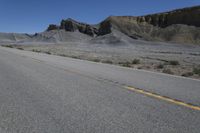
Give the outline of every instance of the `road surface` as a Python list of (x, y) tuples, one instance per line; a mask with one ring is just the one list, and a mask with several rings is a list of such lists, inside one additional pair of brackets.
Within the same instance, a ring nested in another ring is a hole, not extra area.
[(199, 133), (200, 129), (200, 81), (192, 79), (145, 71), (104, 64), (85, 61), (63, 57), (13, 49), (0, 47), (0, 133), (64, 133), (68, 132), (79, 133), (153, 133)]

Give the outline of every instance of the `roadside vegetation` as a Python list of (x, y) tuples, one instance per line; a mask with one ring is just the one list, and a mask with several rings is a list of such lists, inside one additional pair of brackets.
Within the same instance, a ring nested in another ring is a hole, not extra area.
[(188, 72), (184, 73), (180, 76), (189, 77), (190, 77), (194, 75), (194, 73), (192, 72)]
[(32, 49), (32, 52), (35, 52), (40, 53), (41, 51), (36, 49)]
[(51, 52), (49, 51), (45, 51), (44, 53), (51, 55)]
[(173, 75), (174, 73), (170, 70), (172, 69), (164, 69), (162, 72), (164, 73)]
[(176, 66), (181, 64), (177, 61), (175, 60), (171, 60), (169, 61), (165, 64), (170, 65)]
[(109, 60), (103, 60), (102, 63), (111, 64), (113, 64), (113, 61)]
[(19, 47), (16, 49), (23, 50), (25, 49), (21, 47)]
[(119, 62), (119, 66), (120, 65), (124, 67), (131, 67), (131, 65), (132, 63), (128, 61), (124, 61), (126, 62)]
[(96, 62), (100, 62), (101, 60), (96, 58), (95, 59), (91, 59), (91, 61)]
[(14, 48), (14, 45), (0, 45), (3, 47)]
[(134, 59), (132, 62), (132, 64), (140, 64), (140, 60), (138, 59)]
[(193, 68), (193, 73), (199, 75), (200, 77), (200, 68)]
[(163, 69), (164, 67), (164, 65), (163, 64), (159, 64), (158, 66), (157, 64), (157, 69)]
[(0, 45), (3, 47), (11, 48), (15, 48), (20, 50), (24, 50), (24, 48), (23, 48), (19, 45)]
[(133, 65), (137, 65), (141, 63), (140, 59), (135, 59), (131, 61), (119, 62), (117, 63), (120, 65), (126, 67), (132, 67)]

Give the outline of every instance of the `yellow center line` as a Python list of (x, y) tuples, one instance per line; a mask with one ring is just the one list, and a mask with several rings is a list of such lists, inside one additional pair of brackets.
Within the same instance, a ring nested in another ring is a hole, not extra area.
[[(177, 104), (175, 105), (183, 106), (189, 108), (193, 110), (197, 110), (200, 111), (200, 107), (198, 106), (183, 102), (184, 101), (177, 100), (164, 96), (162, 96), (158, 94), (150, 92), (140, 89), (128, 86), (121, 86), (124, 88), (128, 90), (130, 90), (138, 93), (141, 94), (151, 97), (161, 100), (166, 101), (170, 103)], [(79, 75), (86, 76), (90, 78), (94, 78), (92, 76), (88, 76), (84, 74), (78, 73), (80, 72), (65, 69), (65, 71), (79, 74)]]
[[(138, 93), (141, 94), (151, 97), (165, 101), (169, 102), (170, 103), (176, 104), (177, 105), (186, 107), (191, 109), (200, 111), (200, 106), (193, 105), (188, 103), (182, 102), (184, 101), (177, 100), (164, 96), (162, 96), (158, 94), (147, 91), (140, 89), (129, 86), (121, 86), (124, 88), (128, 90), (130, 90)], [(79, 74), (80, 75), (86, 76), (86, 75), (79, 73), (80, 72), (70, 70), (64, 69), (65, 71)], [(43, 62), (45, 62), (34, 58), (30, 58), (40, 63)], [(91, 78), (93, 76), (87, 76)]]
[(153, 93), (140, 89), (139, 89), (132, 87), (128, 86), (124, 86), (124, 88), (138, 93), (151, 97), (165, 101), (178, 105), (186, 107), (191, 109), (200, 111), (200, 107), (198, 106), (193, 105), (188, 103), (186, 103), (182, 101), (177, 100), (163, 96)]

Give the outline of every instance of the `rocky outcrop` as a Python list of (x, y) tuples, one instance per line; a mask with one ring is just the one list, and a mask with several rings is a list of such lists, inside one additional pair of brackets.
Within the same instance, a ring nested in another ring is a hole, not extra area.
[(104, 21), (100, 23), (100, 26), (98, 31), (98, 35), (103, 35), (111, 33), (112, 32), (111, 28), (112, 30), (112, 23), (109, 18)]
[(81, 23), (69, 18), (70, 19), (64, 20), (62, 20), (60, 26), (54, 25), (49, 25), (48, 29), (46, 30), (48, 31), (60, 29), (63, 29), (70, 32), (78, 31), (82, 33), (86, 34), (90, 36), (96, 36), (98, 32), (98, 29), (93, 26), (89, 25), (90, 24)]
[(47, 31), (56, 30), (60, 29), (59, 28), (59, 26), (52, 24), (51, 23), (47, 29)]

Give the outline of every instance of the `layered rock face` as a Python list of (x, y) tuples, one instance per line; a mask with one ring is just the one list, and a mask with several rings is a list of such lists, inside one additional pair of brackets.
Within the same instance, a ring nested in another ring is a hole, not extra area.
[(200, 44), (200, 6), (195, 7), (187, 8), (172, 11), (170, 12), (156, 14), (136, 17), (132, 16), (111, 16), (109, 17), (104, 21), (100, 23), (99, 33), (97, 34), (101, 35), (105, 35), (111, 33), (114, 29), (119, 31), (134, 39), (138, 39), (154, 41), (165, 41), (170, 42), (187, 43)]
[(138, 17), (137, 20), (139, 22), (146, 22), (155, 26), (158, 26), (164, 28), (173, 24), (182, 24), (189, 25), (193, 26), (200, 27), (200, 6), (196, 6), (196, 7), (180, 9), (169, 12), (157, 14), (142, 16), (143, 17)]
[(78, 22), (72, 19), (62, 20), (60, 26), (54, 25), (50, 25), (47, 30), (48, 31), (61, 29), (67, 31), (71, 32), (78, 31), (82, 33), (93, 37), (106, 35), (116, 31), (116, 30), (134, 39), (138, 39), (150, 41), (161, 41), (172, 42), (185, 43), (200, 44), (200, 5), (195, 7), (185, 8), (163, 13), (141, 16), (110, 16), (105, 20), (98, 24), (98, 28), (92, 25), (87, 24)]

